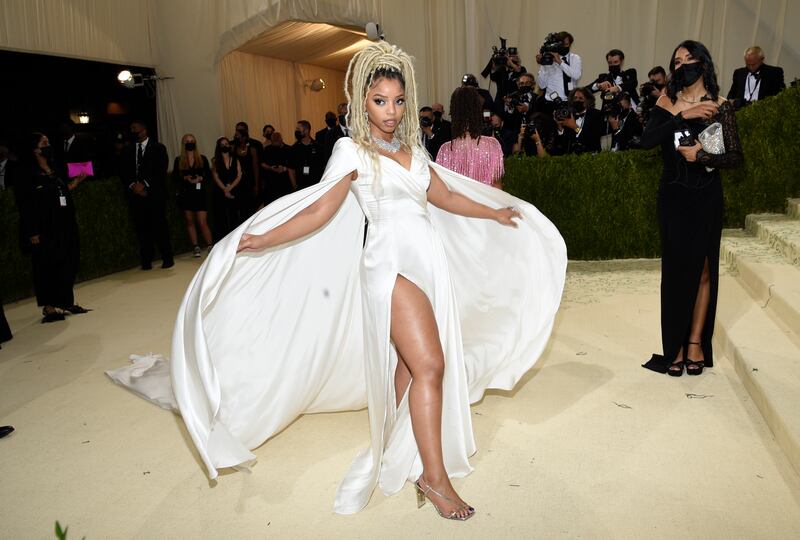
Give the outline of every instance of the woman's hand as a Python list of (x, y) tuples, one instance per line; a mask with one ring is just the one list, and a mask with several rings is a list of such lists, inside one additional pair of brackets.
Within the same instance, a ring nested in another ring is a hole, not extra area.
[(495, 214), (494, 219), (500, 224), (517, 228), (518, 224), (514, 222), (512, 218), (517, 218), (522, 219), (522, 215), (519, 211), (512, 207), (503, 208), (495, 210)]
[(40, 237), (39, 235), (35, 235), (30, 237), (30, 241), (32, 245), (38, 245), (40, 242)]
[(698, 142), (691, 146), (678, 146), (677, 150), (683, 157), (687, 162), (691, 163), (696, 161), (696, 157), (698, 152), (702, 149), (702, 145)]
[(253, 252), (263, 250), (268, 246), (264, 235), (253, 235), (244, 233), (240, 239), (237, 249), (237, 253), (244, 252)]
[(703, 101), (681, 112), (681, 116), (686, 120), (693, 119), (709, 119), (716, 115), (719, 105), (712, 101)]

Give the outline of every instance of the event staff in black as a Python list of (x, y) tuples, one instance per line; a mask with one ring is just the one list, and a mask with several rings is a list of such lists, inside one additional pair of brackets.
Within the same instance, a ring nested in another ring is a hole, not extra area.
[(122, 180), (125, 187), (135, 226), (140, 248), (140, 262), (142, 270), (151, 270), (154, 254), (153, 245), (157, 243), (162, 259), (162, 269), (174, 266), (173, 254), (166, 214), (166, 176), (169, 163), (166, 148), (160, 143), (149, 137), (147, 127), (142, 121), (136, 121), (131, 124), (130, 130), (134, 143), (125, 149)]
[(608, 74), (603, 74), (589, 85), (593, 93), (600, 92), (610, 92), (614, 94), (621, 92), (626, 92), (631, 98), (634, 104), (638, 105), (638, 82), (637, 73), (634, 68), (624, 69), (624, 52), (618, 49), (612, 49), (606, 55), (606, 59), (608, 66)]
[(43, 307), (43, 323), (64, 320), (64, 312), (78, 314), (88, 312), (74, 301), (73, 287), (80, 259), (78, 229), (73, 201), (71, 193), (84, 179), (84, 174), (66, 182), (59, 176), (52, 162), (52, 151), (47, 136), (41, 133), (32, 133), (29, 146), (24, 151), (19, 181), (17, 185), (21, 229), (31, 254), (34, 286), (38, 305)]
[(217, 242), (242, 223), (243, 219), (241, 209), (238, 202), (239, 191), (238, 187), (241, 181), (242, 173), (240, 161), (233, 155), (232, 146), (229, 139), (221, 136), (216, 142), (214, 156), (211, 164), (212, 176), (214, 183), (212, 191), (214, 237)]
[(631, 105), (631, 98), (627, 93), (623, 93), (620, 98), (620, 109), (619, 114), (611, 114), (608, 118), (609, 127), (612, 133), (612, 140), (611, 151), (623, 151), (631, 148), (641, 135), (644, 129)]
[(301, 189), (319, 182), (322, 176), (323, 168), (321, 164), (321, 151), (318, 145), (310, 136), (311, 124), (305, 120), (300, 120), (297, 124), (294, 135), (296, 140), (295, 144), (291, 147), (292, 151), (292, 160), (291, 167), (294, 171), (297, 184), (297, 189)]
[(177, 201), (178, 205), (183, 211), (188, 235), (193, 247), (193, 255), (196, 259), (202, 255), (198, 241), (197, 228), (201, 232), (207, 249), (210, 253), (212, 245), (212, 237), (207, 218), (207, 195), (213, 181), (209, 164), (207, 158), (201, 154), (197, 146), (197, 139), (192, 133), (186, 133), (181, 140), (181, 154), (175, 158), (172, 171), (173, 186), (177, 189), (178, 194)]
[(281, 132), (273, 132), (271, 145), (265, 148), (261, 157), (262, 176), (265, 180), (262, 192), (262, 204), (265, 205), (295, 190), (297, 186), (296, 182), (295, 171), (291, 168), (293, 159), (291, 147), (283, 143)]
[(325, 115), (325, 121), (326, 127), (316, 133), (314, 139), (319, 147), (320, 151), (320, 161), (324, 169), (332, 153), (333, 147), (336, 141), (340, 138), (346, 136), (339, 127), (337, 117), (334, 112), (328, 111)]
[(775, 95), (785, 88), (784, 73), (782, 68), (765, 64), (765, 55), (760, 47), (751, 47), (746, 50), (744, 55), (745, 67), (739, 68), (734, 71), (731, 87), (726, 98), (733, 101), (735, 107), (739, 108), (758, 100)]

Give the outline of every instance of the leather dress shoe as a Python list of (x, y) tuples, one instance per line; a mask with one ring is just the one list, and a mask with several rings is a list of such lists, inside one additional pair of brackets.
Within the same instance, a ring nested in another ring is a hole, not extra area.
[(15, 430), (12, 426), (0, 426), (0, 439), (5, 437), (10, 434)]
[(174, 260), (169, 260), (171, 261), (166, 261), (162, 263), (161, 268), (163, 269), (167, 269), (172, 267), (175, 265)]

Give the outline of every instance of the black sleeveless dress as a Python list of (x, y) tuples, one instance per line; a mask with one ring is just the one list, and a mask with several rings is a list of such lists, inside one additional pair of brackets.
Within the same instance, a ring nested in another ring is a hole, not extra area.
[[(648, 149), (661, 144), (664, 167), (659, 188), (657, 204), (662, 254), (661, 305), (661, 327), (663, 356), (655, 354), (642, 367), (665, 374), (681, 348), (687, 346), (696, 298), (705, 261), (708, 260), (710, 275), (710, 300), (701, 340), (706, 366), (713, 366), (712, 340), (716, 311), (719, 276), (719, 255), (723, 216), (723, 193), (719, 169), (739, 167), (743, 160), (733, 107), (727, 101), (719, 107), (716, 116), (709, 121), (693, 119), (687, 121), (659, 106), (654, 107), (642, 136), (642, 146)], [(686, 162), (676, 149), (677, 137), (688, 132), (694, 139), (713, 122), (722, 123), (725, 154), (703, 154), (693, 163)]]

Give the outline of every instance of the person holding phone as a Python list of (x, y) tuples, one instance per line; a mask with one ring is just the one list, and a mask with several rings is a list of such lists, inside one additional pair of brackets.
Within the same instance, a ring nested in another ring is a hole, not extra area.
[(207, 158), (201, 154), (197, 147), (196, 137), (190, 133), (186, 133), (181, 140), (181, 154), (175, 158), (172, 172), (173, 182), (177, 189), (178, 193), (177, 201), (184, 214), (187, 232), (193, 247), (193, 256), (198, 259), (201, 255), (201, 249), (198, 242), (197, 228), (199, 228), (209, 252), (212, 246), (212, 237), (207, 218), (207, 188), (212, 180), (210, 167)]

